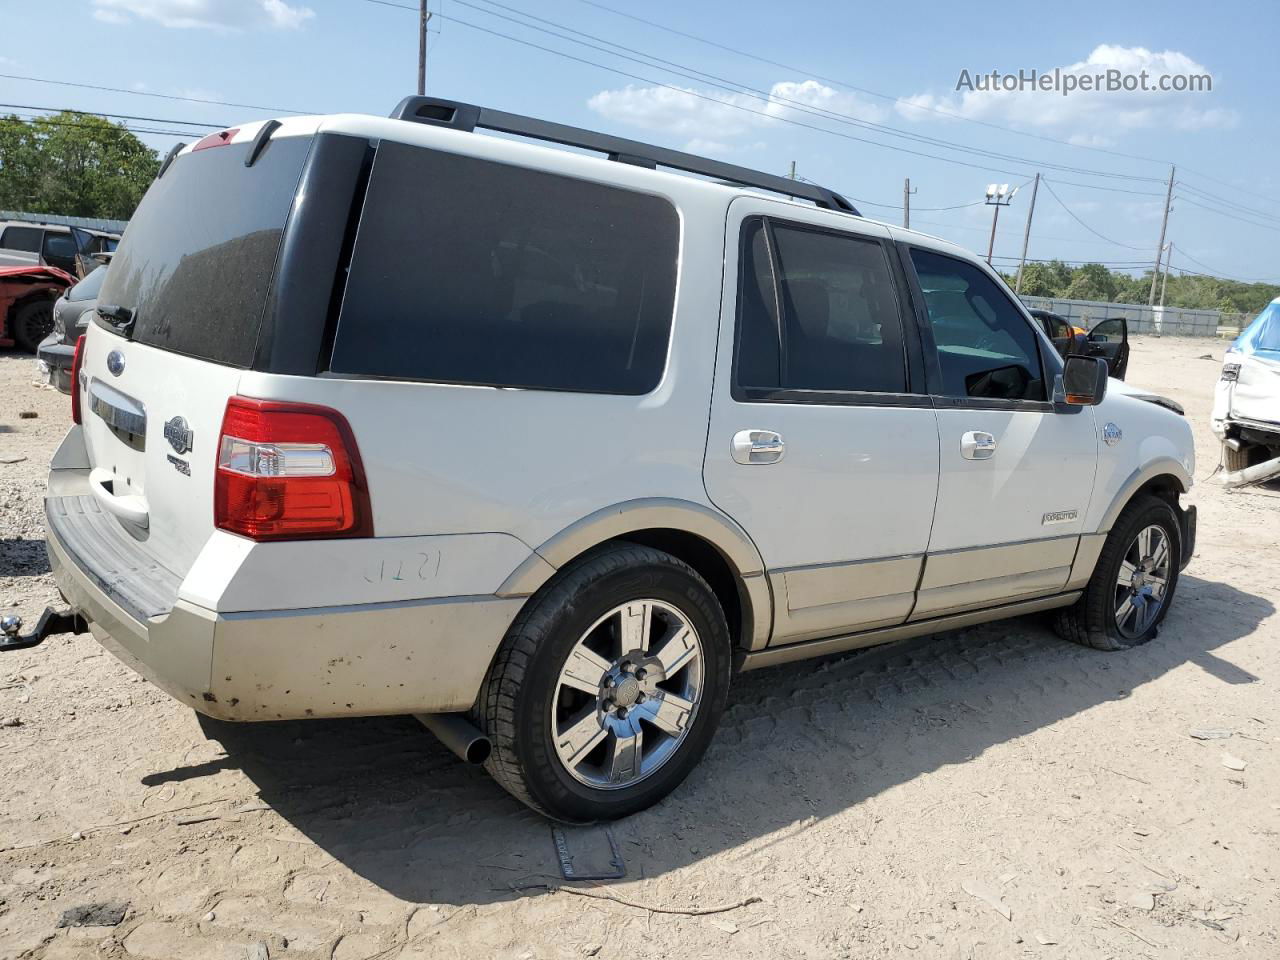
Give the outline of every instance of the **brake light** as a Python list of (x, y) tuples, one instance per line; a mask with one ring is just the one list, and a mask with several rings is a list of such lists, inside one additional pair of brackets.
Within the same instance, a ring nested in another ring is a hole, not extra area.
[(71, 383), (71, 408), (73, 424), (82, 424), (80, 375), (85, 339), (85, 335), (80, 335), (77, 339), (73, 357), (70, 377)]
[(335, 410), (316, 405), (258, 400), (236, 396), (228, 400), (219, 440), (215, 482), (214, 526), (260, 541), (373, 536), (372, 513), (364, 474), (355, 439), (345, 418)]
[(207, 135), (200, 140), (191, 148), (192, 152), (230, 144), (234, 136), (239, 132), (239, 128), (231, 128), (219, 132)]

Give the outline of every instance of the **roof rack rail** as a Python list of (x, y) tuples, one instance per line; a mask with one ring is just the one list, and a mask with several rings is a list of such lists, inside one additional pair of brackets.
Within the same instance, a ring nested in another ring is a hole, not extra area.
[(649, 168), (666, 167), (811, 201), (820, 207), (860, 215), (856, 208), (842, 196), (824, 187), (641, 142), (466, 103), (426, 96), (410, 96), (403, 99), (390, 114), (391, 118), (441, 126), (468, 132), (481, 128), (606, 153), (611, 160)]

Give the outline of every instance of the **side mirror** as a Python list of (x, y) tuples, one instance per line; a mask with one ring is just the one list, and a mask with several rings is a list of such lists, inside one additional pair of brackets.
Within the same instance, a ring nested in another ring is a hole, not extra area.
[(1066, 403), (1080, 405), (1096, 405), (1102, 402), (1106, 393), (1109, 370), (1105, 358), (1074, 355), (1067, 358), (1064, 363), (1063, 382)]

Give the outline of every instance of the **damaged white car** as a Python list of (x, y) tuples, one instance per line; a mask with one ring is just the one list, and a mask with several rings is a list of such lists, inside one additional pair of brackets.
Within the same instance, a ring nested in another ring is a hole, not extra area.
[(1229, 486), (1258, 482), (1280, 474), (1280, 297), (1268, 305), (1240, 335), (1226, 352), (1221, 375), (1216, 387), (1211, 427), (1223, 442), (1224, 483)]

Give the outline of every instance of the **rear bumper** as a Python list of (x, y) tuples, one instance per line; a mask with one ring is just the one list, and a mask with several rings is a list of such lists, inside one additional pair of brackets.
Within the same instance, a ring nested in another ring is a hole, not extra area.
[(74, 356), (74, 346), (65, 344), (58, 340), (56, 334), (52, 334), (37, 347), (37, 362), (42, 378), (63, 393), (71, 393), (71, 381), (70, 377)]
[(139, 608), (139, 595), (121, 588), (132, 569), (118, 542), (107, 544), (117, 565), (109, 570), (95, 553), (94, 542), (81, 540), (63, 519), (50, 520), (69, 498), (52, 496), (46, 502), (46, 530), (49, 560), (58, 586), (71, 607), (89, 621), (90, 632), (117, 658), (178, 700), (206, 715), (232, 721), (463, 711), (473, 705), (492, 657), (524, 600), (491, 596), (455, 597), (288, 610), (222, 613), (179, 598), (161, 613), (149, 616)]

